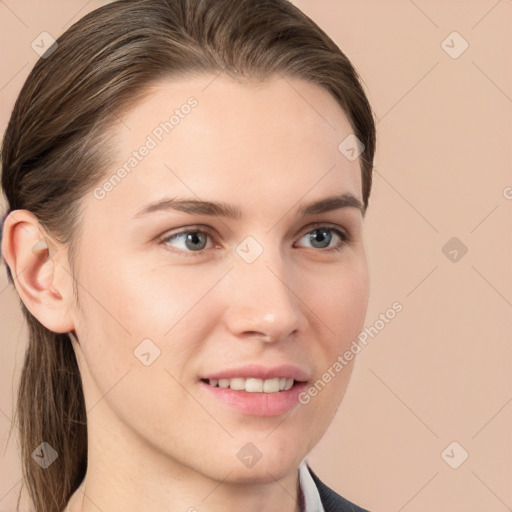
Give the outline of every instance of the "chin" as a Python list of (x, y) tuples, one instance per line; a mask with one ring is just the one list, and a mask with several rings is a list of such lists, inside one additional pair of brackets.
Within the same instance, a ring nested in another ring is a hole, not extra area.
[[(237, 450), (236, 457), (230, 468), (232, 472), (230, 478), (235, 479), (240, 482), (255, 482), (268, 483), (283, 478), (298, 468), (299, 464), (306, 455), (304, 443), (299, 440), (293, 443), (287, 442), (278, 436), (274, 440), (266, 439), (259, 442), (245, 444), (241, 449)], [(271, 438), (273, 434), (268, 437)]]
[(239, 467), (233, 467), (231, 472), (225, 480), (227, 482), (242, 484), (247, 484), (262, 483), (260, 484), (272, 483), (285, 477), (298, 469), (301, 459), (297, 461), (294, 460), (286, 463), (273, 464), (269, 462), (265, 463), (260, 460), (256, 465), (251, 468)]

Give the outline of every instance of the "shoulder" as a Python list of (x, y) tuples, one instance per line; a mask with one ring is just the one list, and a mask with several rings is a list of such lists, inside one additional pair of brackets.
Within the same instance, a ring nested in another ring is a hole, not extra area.
[(318, 489), (325, 512), (369, 512), (369, 511), (358, 506), (344, 498), (323, 483), (308, 465), (307, 467)]

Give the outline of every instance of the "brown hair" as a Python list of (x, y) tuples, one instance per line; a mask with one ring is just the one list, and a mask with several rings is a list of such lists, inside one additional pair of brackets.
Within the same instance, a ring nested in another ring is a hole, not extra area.
[[(276, 73), (308, 80), (327, 89), (347, 114), (355, 135), (366, 147), (360, 158), (363, 201), (366, 209), (371, 189), (375, 139), (374, 118), (358, 74), (348, 59), (331, 39), (309, 18), (287, 0), (120, 0), (89, 13), (58, 38), (56, 48), (38, 61), (28, 77), (17, 100), (4, 137), (2, 149), (2, 185), (10, 210), (23, 209), (31, 211), (56, 241), (67, 246), (72, 270), (79, 239), (80, 201), (99, 182), (109, 166), (107, 130), (115, 123), (119, 115), (141, 98), (158, 79), (223, 72), (235, 79), (250, 78), (264, 79)], [(21, 378), (15, 416), (19, 429), (23, 477), (36, 512), (62, 511), (84, 478), (87, 467), (87, 419), (80, 374), (69, 335), (48, 331), (19, 300), (29, 328), (29, 338)], [(30, 455), (44, 440), (58, 452), (58, 457), (46, 470), (35, 463)], [(74, 279), (75, 301), (78, 296)], [(8, 268), (9, 282), (14, 283)]]

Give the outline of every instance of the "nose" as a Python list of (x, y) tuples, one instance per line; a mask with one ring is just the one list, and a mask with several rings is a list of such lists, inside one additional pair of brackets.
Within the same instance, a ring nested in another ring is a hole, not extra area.
[(253, 338), (268, 342), (275, 342), (293, 337), (304, 329), (306, 322), (305, 309), (307, 309), (301, 296), (298, 284), (300, 276), (296, 277), (290, 265), (286, 266), (277, 249), (273, 255), (268, 255), (269, 251), (265, 251), (263, 255), (252, 263), (248, 263), (242, 259), (236, 261), (235, 266), (229, 276), (228, 306), (224, 316), (227, 327), (233, 336), (240, 338)]

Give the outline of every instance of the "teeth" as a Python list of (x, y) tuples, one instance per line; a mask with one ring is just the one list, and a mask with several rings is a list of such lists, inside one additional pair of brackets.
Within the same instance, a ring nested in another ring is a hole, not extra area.
[(288, 390), (293, 386), (294, 380), (285, 378), (274, 378), (265, 380), (254, 378), (233, 378), (231, 379), (210, 379), (209, 384), (214, 387), (217, 386), (223, 388), (229, 388), (235, 390), (244, 390), (247, 392), (258, 392), (273, 393)]
[[(270, 379), (263, 381), (262, 382), (262, 391), (266, 393), (270, 393), (277, 392), (280, 390), (280, 379), (278, 378), (273, 378), (275, 379)], [(293, 385), (293, 381), (292, 379), (292, 383)]]
[(234, 378), (232, 379), (226, 379), (228, 382), (229, 387), (234, 390), (244, 390), (246, 385), (244, 379), (242, 378)]
[(245, 382), (245, 390), (248, 392), (263, 392), (263, 380), (254, 378), (247, 378)]

